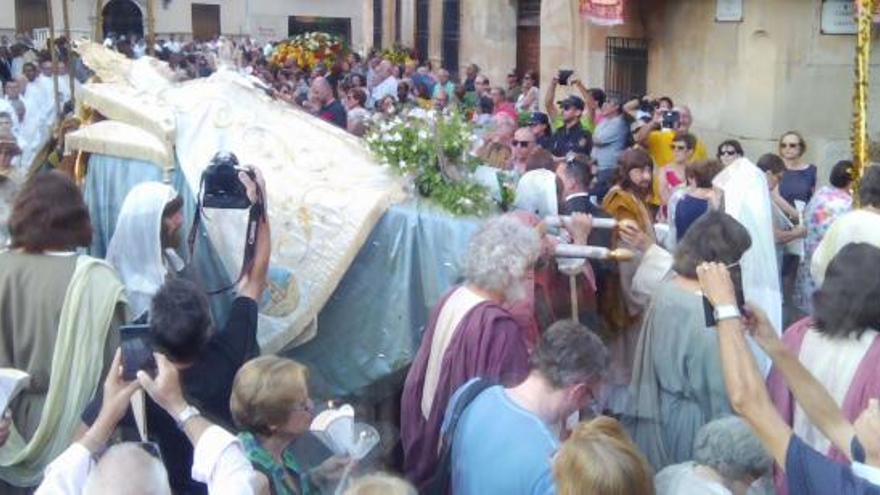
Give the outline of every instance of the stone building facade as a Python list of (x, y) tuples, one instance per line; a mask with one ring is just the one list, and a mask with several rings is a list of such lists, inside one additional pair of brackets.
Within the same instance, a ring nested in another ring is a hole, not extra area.
[[(264, 40), (285, 39), (297, 29), (320, 29), (337, 32), (345, 36), (356, 50), (365, 50), (368, 46), (364, 37), (364, 0), (153, 0), (155, 27), (158, 36), (176, 35), (182, 39), (207, 38), (220, 34), (232, 37), (251, 35)], [(137, 35), (143, 31), (147, 14), (147, 0), (67, 0), (72, 37), (94, 37), (97, 18), (105, 29), (123, 34), (134, 29)], [(46, 12), (46, 0), (0, 0), (0, 33), (9, 35), (18, 32), (31, 32), (35, 28), (49, 27)], [(60, 34), (63, 25), (62, 12), (62, 0), (51, 0), (54, 25)]]
[[(644, 92), (667, 96), (692, 108), (695, 118), (694, 130), (712, 147), (727, 137), (740, 139), (751, 157), (775, 148), (776, 138), (787, 129), (801, 130), (808, 142), (808, 158), (827, 170), (834, 160), (848, 155), (855, 35), (829, 34), (824, 10), (840, 10), (848, 0), (627, 0), (624, 25), (611, 28), (591, 24), (580, 18), (577, 0), (154, 0), (157, 34), (176, 34), (186, 39), (220, 33), (229, 36), (251, 35), (266, 40), (284, 38), (297, 29), (317, 28), (336, 31), (347, 36), (356, 51), (399, 44), (414, 48), (421, 56), (454, 71), (476, 62), (495, 84), (503, 83), (509, 70), (538, 70), (543, 89), (559, 68), (571, 68), (589, 85), (628, 94)], [(112, 12), (134, 13), (136, 25), (145, 15), (146, 0), (67, 0), (74, 37), (93, 35), (99, 4), (104, 22)], [(44, 0), (0, 0), (0, 35), (46, 25)], [(738, 22), (720, 22), (715, 18), (721, 4), (738, 6), (742, 16)], [(880, 47), (874, 47), (872, 86), (880, 85)], [(56, 29), (62, 27), (61, 0), (52, 0)], [(880, 129), (879, 112), (872, 112), (869, 125), (875, 140)], [(876, 108), (880, 91), (871, 91), (871, 109)]]
[[(626, 5), (624, 25), (611, 28), (590, 24), (579, 17), (579, 0), (366, 0), (366, 39), (389, 44), (397, 41), (413, 47), (423, 46), (430, 60), (448, 67), (447, 54), (455, 52), (455, 64), (462, 69), (469, 63), (478, 63), (493, 83), (504, 83), (507, 71), (538, 69), (543, 89), (559, 68), (572, 68), (588, 86), (597, 86), (627, 94), (644, 92), (668, 96), (691, 107), (695, 117), (694, 130), (712, 149), (725, 138), (739, 138), (751, 158), (775, 149), (778, 136), (791, 128), (803, 132), (808, 143), (807, 158), (827, 171), (836, 159), (848, 157), (852, 102), (855, 35), (829, 33), (826, 25), (836, 21), (826, 13), (845, 10), (844, 0), (629, 0)], [(742, 20), (722, 23), (715, 19), (720, 6), (741, 4)], [(871, 86), (880, 87), (880, 46), (873, 46)], [(880, 110), (871, 112), (869, 127), (873, 139), (880, 137)], [(871, 109), (878, 109), (880, 91), (871, 91)], [(382, 9), (383, 23), (372, 22), (372, 14)], [(562, 88), (557, 100), (567, 91)]]

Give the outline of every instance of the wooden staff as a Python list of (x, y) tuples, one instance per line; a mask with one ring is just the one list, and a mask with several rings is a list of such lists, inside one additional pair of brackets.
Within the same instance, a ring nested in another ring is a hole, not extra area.
[(95, 37), (94, 41), (97, 43), (103, 43), (103, 0), (95, 0)]
[(52, 4), (52, 0), (46, 0), (47, 12), (49, 27), (49, 35), (48, 48), (51, 56), (52, 72), (54, 95), (55, 108), (56, 118), (60, 118), (61, 114), (61, 109), (59, 91), (59, 86), (57, 73), (58, 61), (58, 57), (55, 48), (55, 39), (54, 20)]
[[(856, 0), (856, 21), (858, 27), (856, 41), (855, 86), (853, 102), (854, 112), (852, 131), (852, 140), (853, 168), (852, 173), (854, 188), (857, 192), (862, 174), (869, 161), (868, 151), (869, 143), (867, 123), (868, 85), (872, 20), (876, 0)], [(858, 194), (853, 194), (853, 200), (858, 202)]]
[(69, 88), (69, 92), (72, 104), (75, 104), (75, 92), (74, 83), (73, 64), (74, 52), (72, 48), (72, 42), (70, 29), (69, 18), (68, 0), (62, 0), (62, 10), (64, 26), (64, 31), (68, 46), (67, 69)]
[(147, 48), (149, 56), (155, 56), (155, 31), (154, 6), (154, 0), (146, 0), (147, 18)]

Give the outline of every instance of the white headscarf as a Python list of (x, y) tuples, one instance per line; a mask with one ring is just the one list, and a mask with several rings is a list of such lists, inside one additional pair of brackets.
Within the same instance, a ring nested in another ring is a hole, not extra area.
[(524, 210), (536, 215), (540, 218), (544, 218), (548, 216), (556, 216), (558, 212), (556, 174), (543, 168), (526, 172), (518, 182), (515, 195), (515, 207), (520, 210)]
[[(746, 228), (751, 238), (751, 246), (741, 258), (741, 267), (745, 299), (760, 307), (766, 314), (778, 333), (782, 332), (782, 299), (780, 289), (779, 272), (773, 230), (771, 202), (765, 174), (744, 156), (733, 162), (714, 178), (713, 185), (723, 190), (724, 210)], [(769, 368), (769, 360), (765, 356), (762, 365)]]
[(119, 215), (114, 233), (108, 248), (106, 259), (117, 271), (125, 287), (133, 318), (139, 317), (149, 309), (152, 298), (164, 282), (167, 273), (161, 243), (162, 213), (166, 205), (177, 196), (177, 192), (170, 186), (157, 182), (144, 182), (134, 187), (125, 198)]

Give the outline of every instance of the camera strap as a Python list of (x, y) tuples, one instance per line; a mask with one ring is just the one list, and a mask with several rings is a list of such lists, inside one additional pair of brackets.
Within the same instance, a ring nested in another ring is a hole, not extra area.
[[(227, 286), (205, 292), (209, 295), (216, 295), (234, 288), (251, 270), (254, 264), (257, 236), (259, 224), (266, 220), (263, 191), (257, 184), (257, 201), (250, 206), (249, 211), (242, 266), (237, 279)], [(202, 200), (203, 188), (205, 179), (203, 174), (200, 183), (195, 213), (188, 237), (189, 259), (193, 260), (195, 242), (201, 225), (201, 216), (203, 215)]]

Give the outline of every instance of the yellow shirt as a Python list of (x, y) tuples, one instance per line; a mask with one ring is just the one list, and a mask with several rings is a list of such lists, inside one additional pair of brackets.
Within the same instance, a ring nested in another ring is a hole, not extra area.
[[(653, 131), (648, 135), (648, 151), (654, 162), (655, 170), (661, 169), (673, 161), (673, 154), (671, 149), (672, 141), (675, 135), (675, 131), (668, 129)], [(692, 160), (705, 160), (708, 156), (702, 140), (698, 139)], [(655, 179), (653, 183), (653, 194), (649, 201), (652, 205), (660, 205), (660, 200), (658, 174), (655, 174)]]

